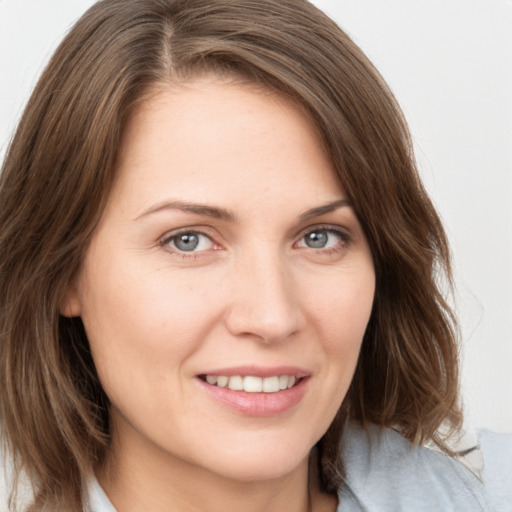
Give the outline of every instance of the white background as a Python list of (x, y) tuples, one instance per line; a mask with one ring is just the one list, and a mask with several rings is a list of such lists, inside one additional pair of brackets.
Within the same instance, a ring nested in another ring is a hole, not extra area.
[[(463, 385), (465, 408), (471, 423), (501, 431), (512, 431), (512, 50), (512, 0), (315, 0), (316, 4), (330, 14), (360, 45), (390, 84), (409, 121), (423, 178), (444, 220), (453, 248), (458, 289), (457, 306), (462, 329)], [(0, 158), (5, 151), (9, 138), (38, 74), (71, 23), (93, 2), (89, 0), (0, 0)]]

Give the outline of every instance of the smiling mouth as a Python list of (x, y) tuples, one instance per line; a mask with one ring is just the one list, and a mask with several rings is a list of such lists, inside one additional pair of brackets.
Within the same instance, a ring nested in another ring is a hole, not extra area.
[(264, 377), (253, 376), (249, 375), (245, 376), (237, 375), (228, 376), (222, 375), (199, 375), (199, 378), (210, 385), (216, 387), (229, 389), (233, 391), (243, 391), (247, 393), (275, 393), (289, 389), (295, 386), (303, 379), (290, 375), (284, 375)]

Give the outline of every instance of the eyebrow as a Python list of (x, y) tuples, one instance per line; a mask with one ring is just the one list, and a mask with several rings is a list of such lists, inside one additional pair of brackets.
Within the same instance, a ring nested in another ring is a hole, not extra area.
[[(180, 210), (186, 212), (209, 217), (230, 222), (237, 222), (238, 218), (236, 214), (230, 210), (221, 207), (217, 207), (201, 204), (179, 201), (167, 201), (157, 204), (146, 210), (134, 220), (138, 220), (151, 214), (166, 210)], [(303, 213), (300, 217), (300, 222), (329, 213), (339, 208), (347, 206), (351, 206), (351, 202), (346, 199), (341, 199), (330, 203), (310, 209)]]
[(303, 221), (329, 213), (338, 209), (342, 207), (351, 207), (352, 203), (347, 199), (342, 199), (317, 207), (316, 207), (306, 211), (300, 216), (300, 220)]
[(138, 220), (141, 218), (154, 213), (166, 210), (175, 210), (175, 209), (194, 214), (232, 222), (237, 222), (237, 217), (234, 212), (224, 208), (180, 201), (164, 201), (166, 202), (156, 204), (145, 211), (134, 220)]

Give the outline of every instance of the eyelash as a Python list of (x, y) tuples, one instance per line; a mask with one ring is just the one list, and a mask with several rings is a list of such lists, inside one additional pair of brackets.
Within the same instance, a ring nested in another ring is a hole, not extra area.
[(324, 232), (335, 235), (339, 238), (340, 242), (329, 248), (322, 248), (316, 249), (308, 247), (304, 249), (310, 249), (316, 252), (320, 252), (325, 255), (333, 255), (343, 251), (349, 247), (352, 241), (351, 236), (345, 231), (340, 229), (340, 228), (329, 225), (317, 225), (307, 228), (302, 232), (298, 240), (303, 240), (307, 235), (317, 231)]
[[(325, 232), (337, 236), (341, 242), (330, 248), (320, 248), (316, 249), (311, 247), (303, 247), (303, 249), (326, 255), (334, 255), (346, 249), (350, 246), (352, 239), (347, 232), (329, 225), (319, 225), (309, 227), (300, 234), (297, 241), (302, 241), (307, 235), (317, 231)], [(196, 259), (202, 256), (208, 250), (202, 251), (182, 251), (176, 248), (170, 248), (169, 245), (181, 235), (189, 234), (200, 235), (209, 239), (214, 246), (217, 245), (210, 235), (198, 229), (190, 228), (186, 228), (167, 236), (167, 235), (161, 240), (160, 245), (165, 248), (175, 256), (184, 259)]]
[(204, 232), (198, 229), (190, 228), (186, 228), (167, 236), (167, 235), (161, 240), (160, 245), (165, 248), (176, 257), (184, 259), (196, 259), (202, 255), (205, 251), (189, 251), (191, 252), (181, 251), (176, 248), (169, 247), (169, 245), (172, 241), (177, 239), (181, 236), (187, 234), (201, 235), (209, 239), (213, 245), (216, 245), (211, 236)]

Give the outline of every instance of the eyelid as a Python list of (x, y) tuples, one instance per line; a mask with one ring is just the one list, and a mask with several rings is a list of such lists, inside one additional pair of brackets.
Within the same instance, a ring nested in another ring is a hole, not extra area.
[[(309, 257), (326, 258), (340, 257), (350, 246), (353, 240), (349, 230), (338, 225), (322, 224), (318, 225), (313, 225), (301, 231), (293, 247), (301, 252), (300, 253)], [(338, 241), (334, 245), (316, 248), (310, 247), (303, 241), (306, 235), (315, 231), (324, 231), (333, 234), (338, 237)]]
[(301, 230), (295, 237), (297, 241), (301, 240), (304, 236), (316, 230), (321, 230), (339, 234), (342, 239), (348, 243), (353, 239), (348, 229), (338, 225), (329, 224), (325, 223), (311, 225)]
[[(222, 250), (222, 245), (217, 242), (217, 238), (209, 232), (210, 230), (203, 227), (195, 226), (187, 226), (169, 231), (159, 238), (159, 245), (175, 256), (185, 259), (206, 256), (213, 251)], [(308, 234), (316, 230), (333, 233), (340, 238), (340, 243), (332, 247), (322, 248), (313, 248), (304, 246), (300, 249), (310, 250), (316, 253), (333, 253), (347, 248), (352, 243), (352, 237), (348, 229), (338, 225), (322, 223), (310, 225), (300, 231), (294, 238), (294, 247)], [(213, 246), (212, 248), (198, 251), (182, 251), (169, 245), (174, 238), (187, 233), (192, 233), (204, 236), (210, 240)]]
[[(184, 258), (196, 258), (207, 253), (212, 250), (219, 250), (222, 246), (216, 241), (215, 237), (202, 227), (188, 226), (169, 231), (159, 238), (159, 245), (164, 248), (170, 253), (177, 255)], [(213, 248), (199, 251), (181, 251), (178, 249), (174, 248), (169, 245), (172, 240), (183, 234), (189, 234), (189, 233), (203, 236), (207, 238), (211, 241)]]

